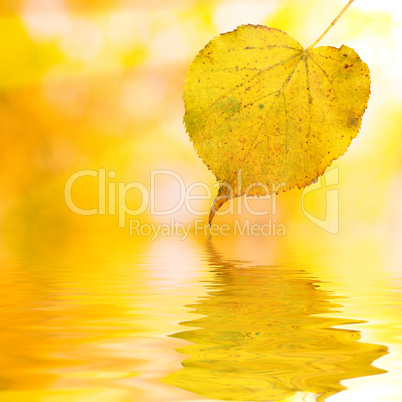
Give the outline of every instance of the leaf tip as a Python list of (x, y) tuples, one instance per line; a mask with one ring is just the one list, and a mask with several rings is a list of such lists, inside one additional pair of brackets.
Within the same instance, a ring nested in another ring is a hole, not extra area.
[(234, 197), (230, 193), (230, 191), (228, 194), (228, 188), (225, 186), (221, 186), (219, 189), (217, 196), (214, 200), (212, 205), (211, 208), (209, 216), (209, 222), (210, 228), (213, 219), (216, 213), (221, 207), (224, 204), (230, 199)]

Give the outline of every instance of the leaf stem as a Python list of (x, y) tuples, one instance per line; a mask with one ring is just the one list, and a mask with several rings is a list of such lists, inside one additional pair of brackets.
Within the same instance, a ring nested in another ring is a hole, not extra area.
[(341, 17), (353, 2), (355, 0), (350, 0), (346, 5), (341, 11), (339, 14), (329, 26), (315, 42), (309, 46), (306, 50), (307, 51), (315, 47), (319, 41), (323, 38), (336, 23)]

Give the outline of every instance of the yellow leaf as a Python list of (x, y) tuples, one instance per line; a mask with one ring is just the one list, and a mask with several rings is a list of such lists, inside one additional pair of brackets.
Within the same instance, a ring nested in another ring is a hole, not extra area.
[(233, 31), (224, 34), (212, 40), (196, 57), (191, 65), (184, 94), (185, 108), (184, 121), (191, 140), (199, 156), (217, 178), (220, 185), (218, 195), (211, 209), (210, 223), (216, 211), (229, 199), (242, 195), (261, 196), (285, 191), (296, 186), (300, 188), (308, 184), (324, 173), (333, 160), (345, 153), (352, 140), (358, 133), (370, 93), (369, 68), (352, 49), (346, 46), (309, 48), (304, 50), (302, 46), (283, 31), (259, 25), (242, 25)]

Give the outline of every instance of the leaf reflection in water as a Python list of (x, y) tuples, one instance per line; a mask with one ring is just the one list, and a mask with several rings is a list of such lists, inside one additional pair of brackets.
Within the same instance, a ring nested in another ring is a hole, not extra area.
[(371, 363), (387, 353), (387, 346), (359, 342), (360, 331), (333, 327), (363, 323), (359, 320), (321, 316), (324, 314), (333, 314), (341, 305), (332, 301), (339, 298), (319, 288), (319, 280), (313, 278), (305, 271), (296, 267), (276, 266), (258, 266), (236, 261), (232, 262), (224, 261), (209, 245), (211, 271), (215, 274), (212, 283), (208, 284), (208, 295), (189, 307), (204, 317), (182, 323), (181, 325), (199, 328), (177, 333), (171, 336), (189, 341), (191, 345), (180, 348), (179, 352), (189, 356), (182, 364), (184, 368), (168, 376), (165, 382), (209, 398), (245, 401), (278, 401), (292, 396), (297, 392), (316, 394), (318, 402), (347, 388), (339, 382), (347, 379), (384, 373), (385, 371), (375, 367)]

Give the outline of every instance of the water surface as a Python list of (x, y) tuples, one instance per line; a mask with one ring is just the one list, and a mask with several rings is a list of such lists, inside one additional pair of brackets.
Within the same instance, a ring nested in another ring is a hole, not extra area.
[(397, 251), (363, 241), (339, 251), (340, 244), (323, 248), (318, 243), (309, 250), (290, 242), (271, 248), (250, 242), (165, 238), (154, 241), (111, 240), (107, 248), (96, 234), (76, 237), (49, 247), (42, 243), (12, 244), (1, 251), (2, 281), (0, 351), (0, 399), (9, 401), (32, 400), (68, 401), (72, 400), (193, 401), (234, 400), (240, 401), (355, 400), (375, 401), (402, 400), (402, 391), (398, 379), (402, 374), (401, 299), (402, 282)]

